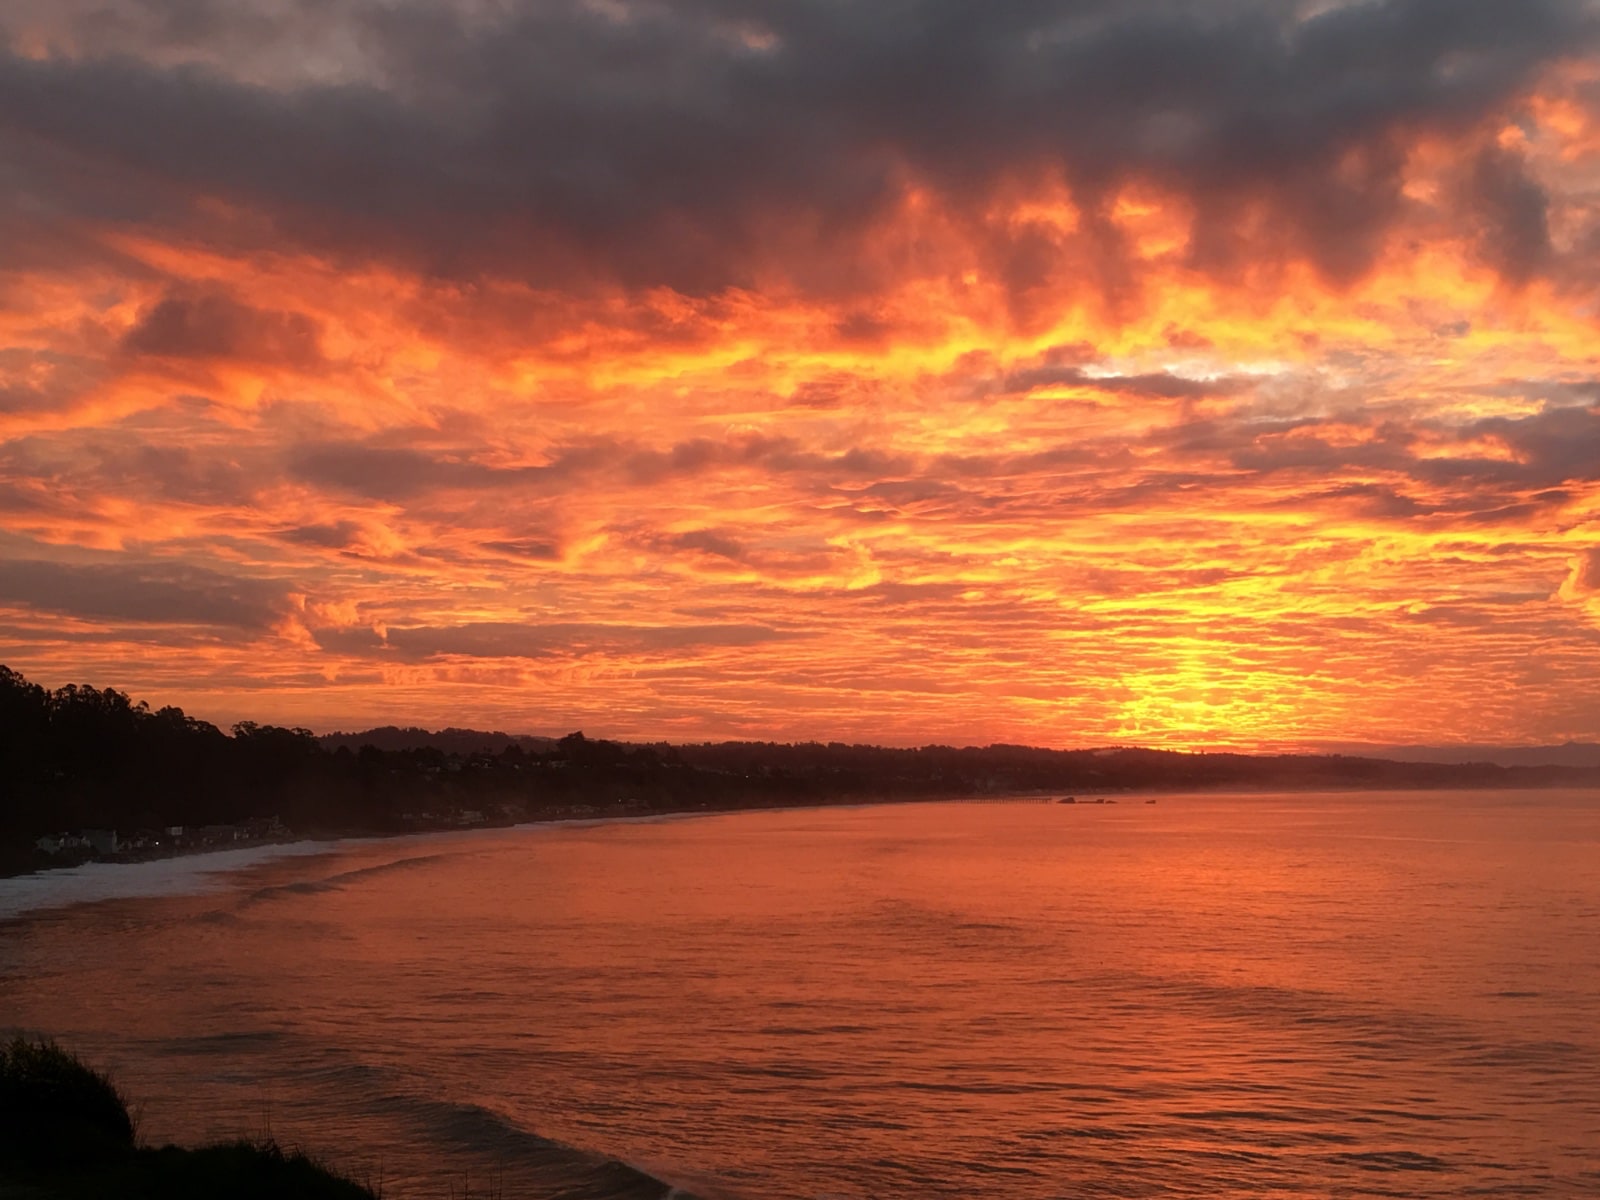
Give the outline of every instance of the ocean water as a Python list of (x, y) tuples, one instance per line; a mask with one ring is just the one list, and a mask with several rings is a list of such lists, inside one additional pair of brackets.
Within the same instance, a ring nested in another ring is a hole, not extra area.
[(1600, 793), (1549, 792), (1122, 797), (1117, 805), (958, 803), (773, 812), (478, 832), (312, 847), (253, 860), (192, 859), (113, 876), (60, 874), (0, 886), (0, 1027), (50, 1034), (116, 1074), (151, 1142), (272, 1134), (381, 1187), (385, 1198), (654, 1197), (686, 1193), (717, 1200), (900, 1197), (1600, 1197)]

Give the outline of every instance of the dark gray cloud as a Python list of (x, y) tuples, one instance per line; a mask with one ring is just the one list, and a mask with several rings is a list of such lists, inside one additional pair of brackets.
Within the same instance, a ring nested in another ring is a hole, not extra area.
[(322, 363), (319, 325), (305, 314), (252, 307), (222, 291), (173, 291), (143, 312), (123, 340), (123, 348), (131, 353), (173, 358), (228, 359), (303, 369)]
[[(1545, 504), (1563, 503), (1571, 495), (1562, 485), (1600, 482), (1600, 408), (1561, 404), (1527, 416), (1487, 418), (1456, 426), (1426, 420), (1417, 428), (1386, 425), (1383, 418), (1352, 411), (1335, 414), (1334, 423), (1367, 427), (1378, 436), (1352, 444), (1319, 438), (1320, 420), (1300, 418), (1271, 425), (1210, 421), (1179, 426), (1158, 435), (1164, 444), (1179, 452), (1209, 451), (1224, 457), (1231, 466), (1264, 478), (1282, 474), (1326, 479), (1348, 471), (1389, 473), (1435, 487), (1458, 487), (1480, 493), (1486, 500), (1515, 489)], [(1486, 456), (1464, 449), (1461, 453), (1418, 457), (1417, 434), (1434, 434), (1468, 445), (1484, 441), (1504, 445), (1512, 457)]]
[(278, 535), (284, 540), (294, 544), (339, 550), (348, 549), (357, 543), (362, 532), (361, 525), (350, 521), (339, 521), (331, 523), (319, 523), (295, 527), (281, 531)]
[(1392, 487), (1378, 484), (1352, 482), (1319, 489), (1310, 496), (1296, 495), (1281, 502), (1283, 507), (1301, 507), (1308, 501), (1329, 501), (1365, 516), (1383, 520), (1404, 521), (1435, 511), (1431, 506), (1399, 491)]
[(304, 481), (345, 490), (368, 498), (401, 501), (441, 488), (478, 488), (513, 485), (538, 479), (548, 471), (541, 467), (511, 469), (491, 467), (466, 459), (450, 459), (422, 451), (355, 444), (334, 444), (323, 447), (309, 448), (295, 455), (290, 465), (291, 473)]
[[(682, 531), (665, 531), (641, 522), (622, 522), (608, 528), (608, 533), (630, 548), (666, 559), (690, 558), (703, 570), (729, 569), (754, 570), (769, 580), (818, 575), (837, 568), (841, 560), (852, 556), (849, 550), (828, 543), (826, 539), (813, 534), (802, 534), (788, 528), (744, 528), (711, 527)], [(728, 614), (709, 608), (682, 609), (683, 615), (720, 616)]]
[(112, 493), (143, 504), (156, 496), (176, 503), (225, 505), (249, 503), (259, 482), (251, 470), (264, 456), (236, 446), (225, 450), (209, 448), (198, 430), (192, 432), (196, 447), (158, 443), (126, 424), (106, 429), (90, 429), (71, 437), (28, 436), (0, 442), (0, 481), (12, 480), (37, 486), (44, 480), (63, 509), (90, 507), (94, 497)]
[(262, 631), (274, 625), (289, 609), (288, 588), (282, 581), (234, 576), (199, 567), (158, 563), (68, 563), (44, 560), (9, 559), (0, 564), (0, 603), (18, 604), (47, 613), (100, 620), (170, 624), (199, 624)]
[(54, 399), (41, 389), (25, 385), (0, 385), (0, 414), (21, 414), (47, 410), (53, 406)]
[(555, 561), (561, 557), (561, 548), (557, 542), (536, 537), (524, 537), (515, 539), (486, 541), (483, 548), (520, 559), (529, 559), (537, 561)]
[(670, 549), (693, 551), (734, 562), (747, 562), (750, 557), (750, 549), (734, 537), (708, 529), (701, 529), (670, 535), (662, 539), (663, 544)]
[(563, 489), (582, 479), (606, 475), (637, 487), (652, 487), (673, 479), (748, 468), (784, 473), (811, 473), (820, 477), (871, 479), (912, 469), (911, 458), (857, 448), (831, 454), (805, 450), (794, 438), (743, 433), (726, 439), (690, 438), (661, 449), (607, 438), (561, 447), (544, 463), (508, 467), (476, 460), (469, 449), (428, 451), (362, 443), (339, 443), (306, 446), (291, 454), (289, 468), (294, 477), (317, 485), (342, 489), (368, 498), (400, 501), (438, 489), (474, 490), (520, 488)]
[[(26, 191), (59, 216), (159, 225), (182, 199), (193, 234), (283, 240), (346, 256), (398, 258), (429, 272), (506, 275), (559, 286), (610, 280), (704, 293), (781, 276), (813, 293), (866, 289), (915, 266), (928, 249), (909, 236), (900, 255), (860, 255), (856, 238), (892, 213), (909, 183), (932, 190), (977, 238), (993, 272), (1022, 294), (1049, 277), (1070, 247), (1037, 226), (997, 231), (982, 216), (1002, 185), (1059, 178), (1078, 199), (1099, 282), (1114, 290), (1122, 259), (1103, 206), (1121, 182), (1137, 177), (1189, 194), (1196, 210), (1195, 264), (1222, 272), (1272, 249), (1309, 257), (1334, 279), (1359, 275), (1406, 204), (1400, 188), (1406, 147), (1415, 136), (1462, 137), (1505, 108), (1545, 65), (1594, 45), (1595, 21), (1579, 0), (1374, 0), (1316, 10), (1280, 0), (1012, 0), (1008, 3), (707, 0), (601, 5), (562, 0), (491, 7), (349, 1), (287, 9), (260, 36), (282, 44), (248, 55), (240, 47), (261, 18), (222, 0), (187, 0), (183, 22), (155, 20), (161, 4), (121, 4), (128, 39), (108, 44), (87, 32), (106, 6), (66, 4), (80, 55), (0, 54), (0, 149)], [(1537, 188), (1510, 158), (1481, 158), (1467, 198), (1489, 259), (1511, 272), (1530, 270), (1542, 246)], [(312, 32), (338, 26), (347, 62), (313, 42)], [(198, 202), (213, 198), (250, 215), (244, 226)], [(182, 345), (189, 320), (175, 315), (164, 339)], [(248, 78), (231, 77), (217, 64), (249, 61)], [(318, 62), (330, 84), (288, 63)], [(871, 337), (870, 316), (846, 332)], [(137, 53), (191, 62), (167, 67)]]
[[(1280, 480), (1293, 487), (1273, 503), (1289, 505), (1311, 502), (1386, 520), (1447, 516), (1483, 524), (1514, 522), (1569, 504), (1576, 489), (1600, 480), (1600, 408), (1563, 404), (1523, 417), (1402, 426), (1382, 414), (1354, 410), (1264, 421), (1247, 409), (1235, 416), (1182, 422), (1133, 439), (1109, 435), (1028, 452), (924, 456), (887, 449), (809, 450), (791, 438), (762, 434), (690, 439), (660, 449), (623, 441), (596, 441), (559, 449), (542, 465), (502, 466), (476, 461), (468, 449), (427, 451), (354, 443), (303, 449), (291, 462), (297, 479), (398, 503), (443, 490), (557, 495), (604, 483), (651, 490), (677, 480), (754, 471), (782, 477), (841, 519), (879, 522), (892, 512), (982, 520), (1132, 508)], [(645, 537), (639, 544), (660, 553), (691, 551), (737, 561), (773, 562), (728, 530), (702, 530)], [(1239, 381), (1204, 382), (1161, 375), (1127, 377), (1117, 384), (1144, 395), (1163, 390), (1179, 398), (1239, 390)], [(538, 535), (484, 543), (484, 548), (517, 557), (555, 558), (559, 546), (548, 537)], [(1076, 368), (1042, 368), (1020, 384), (1071, 377)], [(1458, 455), (1439, 454), (1430, 438), (1461, 444)], [(1367, 428), (1374, 436), (1351, 441), (1343, 433), (1348, 426)], [(1510, 457), (1475, 451), (1479, 443), (1506, 447)]]
[(56, 491), (34, 484), (16, 483), (0, 480), (0, 512), (16, 515), (25, 514), (30, 515), (52, 513), (59, 513), (64, 507)]
[(1105, 392), (1170, 399), (1185, 399), (1234, 394), (1249, 386), (1249, 381), (1231, 378), (1199, 379), (1163, 372), (1128, 375), (1096, 375), (1078, 367), (1045, 364), (1008, 373), (1000, 382), (1000, 390), (1010, 393), (1020, 393), (1043, 387), (1091, 387)]
[[(106, 378), (108, 373), (103, 364), (89, 357), (36, 348), (0, 346), (0, 416), (42, 413), (67, 409)], [(22, 296), (8, 296), (0, 287), (0, 310), (21, 308), (27, 302)], [(0, 245), (7, 245), (7, 254), (0, 257), (0, 276), (4, 273), (10, 247), (5, 231), (0, 228)]]
[(1562, 406), (1519, 418), (1496, 417), (1483, 420), (1466, 427), (1466, 436), (1490, 436), (1502, 439), (1517, 455), (1519, 462), (1485, 464), (1485, 469), (1533, 485), (1549, 488), (1572, 482), (1600, 483), (1600, 407)]
[(1476, 239), (1481, 254), (1504, 278), (1521, 284), (1545, 269), (1553, 256), (1548, 217), (1549, 199), (1544, 189), (1530, 176), (1523, 156), (1492, 145), (1482, 150), (1475, 160), (1467, 185), (1468, 202), (1477, 219)]
[(1579, 552), (1573, 562), (1572, 569), (1561, 591), (1563, 596), (1569, 599), (1580, 600), (1600, 595), (1600, 547), (1592, 547)]
[(385, 655), (409, 662), (451, 656), (490, 658), (542, 658), (554, 655), (601, 656), (635, 655), (717, 647), (743, 647), (790, 639), (798, 635), (754, 624), (717, 624), (638, 626), (614, 624), (513, 622), (474, 622), (451, 626), (388, 627), (382, 635), (370, 629), (323, 629), (314, 634), (319, 645), (326, 651), (364, 656)]

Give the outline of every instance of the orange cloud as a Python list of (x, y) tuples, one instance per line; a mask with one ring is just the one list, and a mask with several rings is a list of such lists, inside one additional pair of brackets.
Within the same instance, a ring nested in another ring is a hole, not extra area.
[[(1592, 266), (1592, 30), (1558, 5), (1492, 8), (1419, 30), (1421, 60), (1364, 62), (1377, 99), (1351, 107), (1342, 84), (1375, 6), (1344, 6), (1288, 29), (1265, 4), (1229, 25), (1173, 15), (1078, 33), (977, 23), (994, 56), (954, 83), (908, 71), (905, 95), (830, 89), (802, 23), (700, 40), (690, 15), (662, 12), (652, 57), (607, 100), (564, 65), (568, 107), (594, 126), (577, 147), (497, 70), (493, 42), (534, 49), (559, 25), (580, 65), (629, 50), (573, 5), (483, 29), (452, 15), (429, 56), (396, 24), (369, 34), (383, 55), (316, 65), (286, 26), (273, 47), (240, 44), (219, 7), (209, 44), (177, 47), (130, 15), (122, 60), (101, 58), (88, 12), (64, 3), (16, 16), (0, 67), (1, 139), (38, 202), (0, 211), (0, 236), (25, 248), (0, 270), (0, 659), (42, 681), (111, 683), (212, 716), (330, 725), (389, 720), (632, 736), (1237, 745), (1600, 737), (1594, 546), (1600, 535), (1600, 356)], [(869, 11), (828, 8), (829, 36), (860, 70), (883, 69)], [(655, 59), (705, 68), (693, 127), (658, 91)], [(1247, 42), (1263, 93), (1240, 98), (1223, 85)], [(364, 9), (333, 5), (325, 20), (360, 27)], [(1028, 45), (1047, 47), (1051, 70), (1028, 75)]]

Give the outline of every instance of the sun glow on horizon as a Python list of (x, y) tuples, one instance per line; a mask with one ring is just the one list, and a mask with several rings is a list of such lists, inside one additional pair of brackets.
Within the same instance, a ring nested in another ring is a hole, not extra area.
[[(1600, 73), (1589, 30), (1542, 6), (1519, 37), (1451, 26), (1419, 32), (1439, 69), (1392, 111), (1349, 112), (1318, 20), (1229, 52), (1289, 56), (1259, 74), (1302, 102), (1257, 136), (1221, 96), (1220, 28), (1189, 27), (1196, 58), (1148, 112), (1084, 66), (1098, 54), (1156, 54), (1106, 31), (996, 33), (1013, 76), (906, 80), (934, 116), (827, 88), (811, 76), (811, 26), (775, 11), (701, 39), (692, 14), (659, 14), (660, 60), (621, 92), (585, 81), (635, 36), (566, 4), (506, 21), (492, 36), (535, 48), (558, 27), (576, 49), (567, 102), (592, 125), (581, 153), (486, 41), (489, 16), (464, 17), (435, 59), (344, 3), (328, 16), (381, 47), (339, 93), (283, 73), (298, 42), (247, 48), (221, 16), (184, 73), (159, 31), (130, 20), (115, 69), (77, 2), (4, 17), (6, 86), (40, 99), (0, 129), (26, 187), (1, 215), (0, 441), (0, 660), (42, 682), (107, 684), (208, 717), (334, 726), (393, 722), (621, 737), (1267, 748), (1327, 743), (1600, 739), (1600, 297), (1591, 248), (1600, 236)], [(70, 97), (125, 87), (130, 108), (185, 97), (187, 118), (150, 114), (166, 138), (124, 136)], [(1092, 76), (1110, 98), (1070, 130), (1047, 117)], [(882, 48), (842, 7), (832, 37), (867, 69)], [(274, 150), (280, 171), (218, 148), (221, 131)], [(1459, 79), (1444, 68), (1473, 54), (1505, 57), (1500, 75)], [(944, 86), (963, 95), (965, 119), (930, 141)]]

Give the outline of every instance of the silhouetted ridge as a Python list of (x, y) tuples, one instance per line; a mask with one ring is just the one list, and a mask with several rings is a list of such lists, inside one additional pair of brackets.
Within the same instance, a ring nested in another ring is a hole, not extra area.
[(170, 1145), (159, 1149), (139, 1146), (125, 1100), (109, 1080), (54, 1044), (17, 1039), (0, 1049), (0, 1195), (127, 1200), (197, 1200), (226, 1196), (236, 1200), (375, 1200), (370, 1190), (334, 1175), (300, 1152), (286, 1152), (273, 1141), (235, 1141), (189, 1150)]
[(406, 751), (432, 749), (448, 754), (481, 754), (498, 755), (513, 747), (529, 752), (544, 753), (557, 743), (555, 738), (453, 728), (431, 731), (417, 727), (382, 726), (357, 733), (336, 732), (319, 736), (317, 740), (322, 748), (331, 752), (344, 748), (355, 752), (368, 745), (384, 751)]
[(1504, 746), (1477, 744), (1447, 745), (1412, 745), (1382, 746), (1362, 744), (1345, 744), (1326, 747), (1329, 751), (1352, 755), (1378, 757), (1394, 761), (1450, 764), (1465, 763), (1487, 763), (1505, 767), (1530, 767), (1557, 766), (1589, 769), (1600, 768), (1600, 744), (1569, 741), (1555, 745), (1525, 746)]
[(0, 869), (29, 869), (84, 857), (169, 852), (172, 837), (199, 846), (318, 832), (387, 832), (572, 817), (1051, 792), (1085, 793), (1127, 790), (1536, 787), (1600, 785), (1600, 768), (1421, 763), (1339, 755), (1190, 754), (1137, 748), (1057, 750), (1019, 746), (891, 748), (834, 742), (780, 743), (625, 744), (573, 733), (556, 740), (454, 729), (437, 732), (395, 727), (319, 738), (308, 730), (240, 722), (228, 734), (173, 707), (155, 709), (114, 690), (75, 685), (49, 691), (0, 666), (0, 777), (6, 784), (0, 815)]

